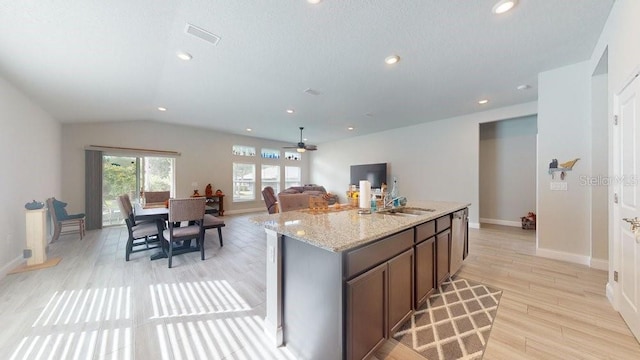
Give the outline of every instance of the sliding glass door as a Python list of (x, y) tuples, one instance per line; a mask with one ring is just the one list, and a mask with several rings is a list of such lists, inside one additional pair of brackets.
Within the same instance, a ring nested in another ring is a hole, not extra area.
[(143, 157), (110, 155), (104, 154), (103, 159), (103, 182), (102, 199), (103, 203), (102, 222), (104, 226), (124, 224), (123, 217), (117, 204), (116, 197), (127, 193), (133, 202), (138, 202), (140, 191), (170, 191), (173, 196), (175, 159), (166, 157)]

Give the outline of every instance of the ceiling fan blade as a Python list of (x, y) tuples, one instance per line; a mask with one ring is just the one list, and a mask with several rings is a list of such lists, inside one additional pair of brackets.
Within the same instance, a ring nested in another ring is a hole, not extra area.
[(285, 146), (281, 148), (288, 149), (296, 149), (299, 147), (297, 146)]
[(313, 151), (317, 150), (317, 146), (315, 145), (306, 145), (304, 148), (309, 151)]

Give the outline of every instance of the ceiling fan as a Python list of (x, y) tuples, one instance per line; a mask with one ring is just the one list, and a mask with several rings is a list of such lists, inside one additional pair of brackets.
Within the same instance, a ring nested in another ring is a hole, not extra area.
[(307, 151), (313, 151), (317, 150), (317, 146), (315, 145), (306, 145), (303, 141), (302, 132), (304, 128), (305, 127), (299, 127), (300, 131), (300, 142), (298, 142), (296, 146), (287, 146), (282, 148), (289, 149), (293, 149), (295, 148), (297, 152), (301, 153)]

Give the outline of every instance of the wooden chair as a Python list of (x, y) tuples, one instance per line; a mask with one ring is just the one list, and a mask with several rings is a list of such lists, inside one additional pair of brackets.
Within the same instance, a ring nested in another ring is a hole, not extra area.
[[(168, 267), (172, 268), (172, 259), (174, 244), (178, 242), (194, 239), (196, 239), (201, 255), (201, 260), (204, 260), (204, 226), (205, 204), (206, 200), (203, 196), (197, 198), (175, 199), (169, 199), (168, 229), (163, 231), (163, 238), (168, 244)], [(190, 224), (185, 227), (181, 227), (174, 225), (184, 221)]]
[(269, 214), (273, 214), (278, 212), (278, 200), (276, 196), (273, 188), (269, 186), (267, 186), (262, 190), (262, 194)]
[(72, 233), (79, 232), (81, 241), (85, 234), (85, 214), (77, 214), (69, 215), (64, 208), (66, 203), (58, 201), (53, 197), (46, 200), (47, 205), (54, 227), (54, 231), (51, 242), (57, 241), (60, 235), (66, 233)]
[(164, 222), (160, 219), (145, 222), (137, 223), (135, 221), (132, 208), (128, 198), (128, 196), (118, 196), (117, 201), (118, 205), (123, 215), (128, 231), (128, 239), (125, 248), (125, 257), (126, 261), (129, 261), (131, 253), (155, 249), (160, 247), (159, 239), (159, 235), (164, 229)]

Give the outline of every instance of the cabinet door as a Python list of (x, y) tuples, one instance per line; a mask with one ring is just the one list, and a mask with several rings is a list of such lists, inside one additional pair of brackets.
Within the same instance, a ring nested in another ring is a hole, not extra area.
[(450, 246), (451, 230), (446, 231), (436, 235), (436, 250), (437, 254), (436, 259), (436, 272), (437, 286), (441, 284), (445, 280), (449, 274), (449, 262)]
[(380, 345), (385, 341), (387, 325), (386, 320), (386, 312), (387, 304), (386, 300), (387, 286), (387, 262), (347, 282), (346, 286), (347, 298), (347, 345), (347, 360), (362, 359), (370, 355)]
[(435, 269), (434, 255), (435, 253), (435, 237), (431, 237), (431, 238), (415, 246), (415, 287), (416, 291), (415, 298), (415, 310), (427, 299), (435, 287), (434, 275)]
[(414, 278), (413, 274), (414, 264), (414, 253), (413, 248), (388, 261), (388, 310), (389, 336), (391, 336), (404, 322), (412, 314), (413, 306), (413, 298)]

